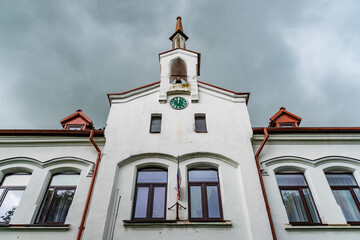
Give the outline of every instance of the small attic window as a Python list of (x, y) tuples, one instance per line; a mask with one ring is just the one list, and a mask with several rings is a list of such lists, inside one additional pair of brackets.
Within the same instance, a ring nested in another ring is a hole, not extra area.
[(285, 127), (283, 128), (288, 127), (296, 127), (295, 122), (280, 122), (278, 123), (279, 127)]
[(66, 126), (66, 130), (83, 130), (85, 125), (79, 124), (69, 124)]
[(178, 58), (179, 59), (174, 60), (171, 65), (171, 69), (170, 82), (173, 83), (186, 83), (187, 81), (187, 73), (186, 64), (182, 59)]

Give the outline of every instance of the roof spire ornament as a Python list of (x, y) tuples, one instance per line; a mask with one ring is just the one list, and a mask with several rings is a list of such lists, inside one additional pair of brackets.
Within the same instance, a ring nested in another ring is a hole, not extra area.
[(172, 42), (172, 47), (173, 49), (178, 48), (186, 48), (186, 44), (185, 43), (188, 38), (185, 34), (184, 34), (182, 25), (181, 18), (182, 17), (178, 16), (175, 30), (174, 34), (169, 38)]

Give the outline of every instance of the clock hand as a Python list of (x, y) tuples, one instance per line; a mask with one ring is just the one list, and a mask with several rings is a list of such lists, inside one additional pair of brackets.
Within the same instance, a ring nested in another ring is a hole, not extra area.
[(178, 99), (178, 103), (179, 105), (179, 100), (180, 100), (178, 97), (177, 101)]

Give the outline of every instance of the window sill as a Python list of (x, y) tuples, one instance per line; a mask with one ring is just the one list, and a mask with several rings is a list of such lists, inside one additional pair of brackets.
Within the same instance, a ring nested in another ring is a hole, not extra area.
[(298, 231), (305, 230), (360, 230), (360, 226), (358, 226), (347, 224), (336, 224), (318, 225), (298, 225), (284, 224), (285, 226), (285, 230), (290, 230), (288, 231), (296, 230), (300, 230)]
[(179, 220), (181, 221), (170, 220), (159, 222), (139, 222), (128, 220), (124, 220), (123, 223), (124, 227), (229, 227), (233, 226), (231, 220), (226, 220), (219, 222), (190, 222), (187, 220)]
[(41, 230), (64, 231), (68, 231), (70, 228), (70, 224), (52, 224), (54, 225), (46, 224), (48, 225), (40, 224), (0, 224), (0, 231), (7, 230), (37, 230), (35, 231)]

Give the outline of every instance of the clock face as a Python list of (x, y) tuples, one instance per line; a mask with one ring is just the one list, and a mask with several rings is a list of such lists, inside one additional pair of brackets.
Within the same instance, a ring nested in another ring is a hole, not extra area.
[(175, 97), (173, 98), (172, 98), (170, 102), (170, 106), (174, 109), (179, 109), (177, 110), (183, 109), (188, 105), (187, 100), (181, 97)]

